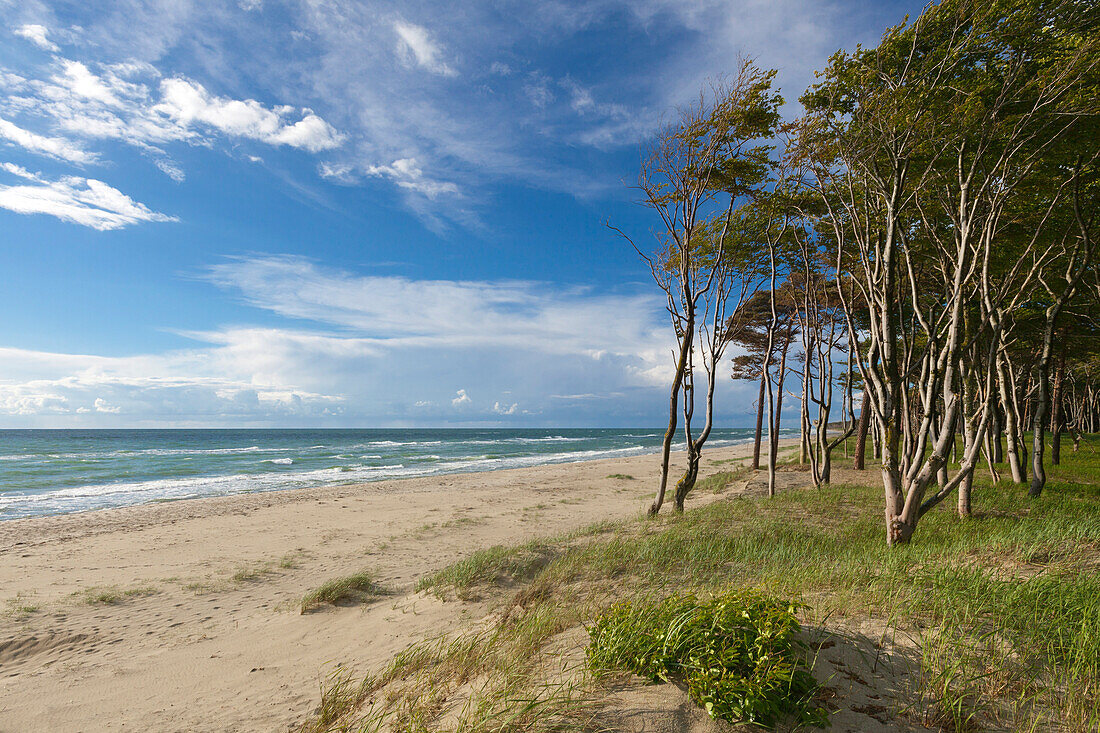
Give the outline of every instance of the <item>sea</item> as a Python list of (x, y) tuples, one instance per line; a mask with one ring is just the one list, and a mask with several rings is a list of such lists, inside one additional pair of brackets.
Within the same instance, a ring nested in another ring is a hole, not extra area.
[[(155, 430), (0, 430), (0, 520), (6, 520), (194, 498), (483, 471), (653, 453), (658, 452), (663, 434), (660, 429), (223, 429)], [(750, 441), (752, 428), (715, 429), (708, 444), (716, 448)]]

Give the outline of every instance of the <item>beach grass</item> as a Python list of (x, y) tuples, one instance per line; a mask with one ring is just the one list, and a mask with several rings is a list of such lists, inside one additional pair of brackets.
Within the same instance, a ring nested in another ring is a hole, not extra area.
[(328, 605), (335, 605), (345, 602), (361, 602), (373, 599), (385, 594), (386, 590), (376, 583), (372, 572), (364, 570), (350, 575), (332, 579), (306, 594), (300, 601), (300, 613), (304, 614), (312, 610)]
[[(442, 711), (431, 705), (475, 678), (483, 690), (512, 689), (515, 699), (531, 699), (545, 679), (546, 645), (558, 634), (592, 625), (612, 604), (625, 602), (649, 609), (663, 598), (692, 592), (703, 600), (742, 591), (799, 604), (800, 622), (827, 626), (848, 619), (876, 619), (916, 640), (920, 680), (903, 691), (893, 714), (953, 732), (985, 729), (1095, 731), (1100, 727), (1100, 441), (1085, 438), (1078, 453), (1063, 453), (1062, 465), (1050, 467), (1050, 480), (1041, 499), (1028, 499), (1026, 488), (980, 475), (974, 480), (974, 516), (962, 520), (946, 502), (924, 518), (911, 545), (885, 547), (880, 488), (874, 468), (861, 475), (859, 482), (783, 492), (773, 498), (719, 500), (682, 514), (599, 525), (596, 529), (520, 545), (486, 548), (421, 580), (416, 589), (458, 599), (496, 598), (501, 621), (473, 635), (414, 644), (385, 671), (358, 684), (362, 695), (340, 715), (365, 714), (362, 701), (386, 688), (390, 704), (369, 706), (380, 730), (393, 728), (397, 708), (413, 711), (402, 684), (425, 695), (414, 717), (425, 722)], [(559, 707), (592, 716), (601, 690), (593, 675), (582, 672), (557, 678), (568, 690)], [(726, 470), (701, 481), (700, 490), (724, 487), (748, 474)], [(559, 710), (549, 701), (530, 720), (554, 721)], [(498, 697), (495, 704), (481, 703), (501, 714), (508, 706)], [(467, 702), (493, 694), (471, 691)]]
[(695, 490), (699, 492), (721, 493), (734, 483), (745, 480), (753, 474), (752, 470), (746, 467), (742, 467), (734, 470), (726, 470), (720, 471), (705, 477), (697, 482)]
[(416, 592), (430, 591), (444, 599), (448, 590), (455, 592), (460, 598), (469, 598), (473, 590), (479, 586), (513, 584), (517, 582), (530, 579), (543, 569), (553, 556), (555, 550), (547, 543), (537, 541), (515, 546), (496, 546), (476, 551), (466, 558), (418, 581), (415, 587)]
[(132, 598), (151, 596), (160, 593), (160, 589), (147, 585), (122, 589), (113, 586), (109, 587), (95, 587), (80, 591), (75, 594), (81, 597), (84, 603), (91, 605), (114, 605)]
[(35, 594), (18, 593), (15, 597), (5, 600), (5, 606), (4, 615), (17, 620), (21, 620), (40, 611), (42, 608), (41, 604), (31, 598)]

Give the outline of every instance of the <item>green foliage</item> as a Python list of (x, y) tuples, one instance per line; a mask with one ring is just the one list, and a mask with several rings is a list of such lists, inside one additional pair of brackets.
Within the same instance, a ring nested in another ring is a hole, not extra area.
[(801, 723), (826, 725), (826, 712), (813, 704), (818, 685), (805, 664), (806, 648), (795, 637), (801, 628), (795, 616), (799, 604), (771, 599), (748, 591), (739, 591), (702, 601), (694, 595), (674, 595), (657, 602), (617, 603), (603, 613), (590, 630), (591, 642), (587, 650), (588, 664), (597, 677), (615, 670), (626, 670), (655, 681), (684, 681), (691, 697), (713, 717), (731, 722), (750, 722), (771, 727), (790, 717)]

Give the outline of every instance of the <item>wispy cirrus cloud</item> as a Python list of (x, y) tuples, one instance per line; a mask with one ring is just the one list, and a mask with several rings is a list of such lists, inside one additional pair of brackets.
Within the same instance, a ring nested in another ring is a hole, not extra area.
[(165, 78), (153, 64), (132, 58), (116, 62), (86, 62), (60, 56), (61, 49), (48, 40), (46, 26), (31, 24), (19, 27), (15, 33), (56, 54), (33, 74), (0, 70), (0, 140), (34, 154), (83, 166), (100, 162), (100, 154), (88, 148), (100, 141), (113, 141), (137, 147), (150, 156), (157, 168), (176, 181), (183, 181), (186, 173), (171, 157), (169, 146), (174, 143), (212, 146), (218, 141), (250, 140), (273, 146), (295, 148), (312, 154), (331, 150), (343, 143), (344, 135), (310, 108), (287, 105), (268, 106), (252, 98), (235, 98), (212, 93), (200, 82), (178, 75)]
[(112, 230), (144, 222), (172, 222), (179, 220), (175, 217), (154, 211), (145, 205), (135, 201), (117, 189), (99, 180), (74, 176), (66, 176), (57, 180), (47, 180), (39, 174), (9, 163), (2, 163), (0, 169), (25, 182), (12, 184), (0, 184), (0, 207), (21, 214), (44, 214), (102, 231)]
[(96, 155), (86, 151), (67, 138), (41, 135), (22, 128), (6, 119), (0, 118), (0, 139), (30, 152), (81, 165), (96, 161)]
[(433, 41), (428, 30), (424, 27), (401, 20), (396, 20), (393, 27), (399, 39), (398, 46), (398, 52), (406, 61), (436, 74), (447, 76), (456, 76), (457, 72), (443, 60), (443, 50), (439, 44)]
[(172, 143), (211, 144), (214, 136), (254, 140), (271, 145), (298, 148), (314, 153), (338, 147), (343, 138), (338, 131), (310, 109), (283, 105), (268, 107), (253, 99), (236, 99), (212, 94), (201, 83), (182, 77), (163, 78), (158, 70), (147, 63), (129, 62), (101, 65), (95, 70), (82, 62), (57, 57), (45, 78), (29, 79), (15, 75), (4, 80), (0, 108), (10, 116), (21, 115), (69, 138), (30, 138), (26, 132), (3, 135), (32, 152), (39, 152), (80, 162), (89, 162), (76, 154), (64, 155), (56, 147), (73, 138), (88, 140), (115, 140), (146, 148)]
[[(128, 11), (90, 12), (81, 32), (90, 44), (109, 50), (116, 61), (85, 62), (83, 67), (126, 107), (112, 107), (109, 97), (78, 94), (80, 67), (70, 64), (48, 78), (28, 81), (29, 97), (39, 105), (49, 99), (54, 129), (41, 130), (0, 109), (24, 129), (45, 136), (71, 135), (127, 140), (161, 148), (173, 140), (206, 145), (221, 137), (295, 147), (313, 153), (328, 153), (317, 167), (326, 179), (346, 185), (392, 184), (407, 206), (437, 230), (445, 219), (471, 225), (494, 184), (515, 182), (583, 197), (621, 191), (622, 171), (591, 166), (587, 150), (614, 151), (636, 145), (654, 131), (670, 108), (693, 101), (706, 81), (730, 71), (739, 55), (777, 66), (788, 98), (796, 98), (831, 51), (874, 36), (888, 11), (857, 10), (839, 0), (776, 0), (768, 3), (719, 0), (588, 0), (531, 4), (508, 0), (471, 0), (458, 14), (418, 0), (403, 5), (399, 16), (387, 2), (317, 3), (294, 0), (280, 7), (286, 15), (272, 25), (272, 8), (250, 3), (239, 8), (149, 0), (133, 0)], [(195, 67), (217, 72), (233, 88), (283, 89), (283, 98), (308, 98), (309, 105), (289, 109), (209, 90), (210, 84), (166, 70), (167, 79), (156, 78), (167, 54), (187, 53)], [(604, 39), (606, 61), (563, 70), (557, 60), (594, 33)], [(50, 44), (48, 13), (32, 24)], [(141, 35), (127, 32), (135, 17), (149, 26)], [(140, 67), (151, 77), (128, 79)], [(237, 67), (251, 69), (251, 76), (237, 76)], [(139, 84), (122, 93), (120, 81)], [(417, 176), (401, 168), (415, 165)]]
[(255, 307), (286, 317), (347, 329), (382, 345), (472, 347), (492, 345), (550, 353), (572, 353), (593, 358), (614, 354), (637, 356), (647, 360), (663, 350), (667, 336), (657, 320), (662, 302), (649, 292), (618, 294), (532, 281), (417, 280), (399, 276), (362, 275), (320, 266), (307, 258), (291, 256), (259, 256), (231, 259), (211, 267), (202, 277)]
[(18, 27), (14, 30), (15, 35), (25, 38), (41, 49), (53, 52), (60, 51), (59, 47), (48, 38), (48, 30), (45, 26), (38, 24), (25, 24)]
[[(91, 64), (55, 55), (36, 79), (6, 71), (0, 74), (0, 140), (23, 151), (86, 168), (101, 162), (101, 155), (90, 148), (98, 141), (113, 141), (136, 147), (149, 155), (158, 169), (177, 182), (185, 180), (185, 170), (170, 157), (169, 144), (213, 145), (216, 140), (251, 140), (272, 146), (296, 148), (311, 153), (333, 150), (343, 142), (343, 135), (310, 109), (285, 105), (267, 106), (252, 98), (239, 99), (213, 94), (200, 83), (181, 76), (166, 78), (151, 64), (139, 61)], [(70, 175), (53, 180), (24, 176), (30, 183), (0, 184), (0, 207), (22, 214), (42, 214), (104, 231), (139, 223), (176, 221), (174, 217), (156, 212), (96, 178)], [(19, 27), (17, 34), (44, 48), (60, 54), (60, 49), (49, 40), (45, 26), (30, 24)]]

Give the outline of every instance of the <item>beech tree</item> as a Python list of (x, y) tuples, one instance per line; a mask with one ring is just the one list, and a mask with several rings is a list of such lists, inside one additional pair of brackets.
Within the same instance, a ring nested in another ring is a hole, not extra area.
[(669, 420), (662, 444), (660, 482), (649, 513), (655, 515), (664, 503), (668, 480), (670, 455), (682, 403), (688, 467), (676, 491), (678, 509), (694, 483), (702, 448), (709, 433), (709, 427), (694, 437), (690, 425), (694, 413), (696, 347), (701, 343), (709, 354), (700, 357), (708, 375), (705, 402), (708, 426), (713, 412), (713, 371), (728, 339), (723, 318), (713, 319), (727, 311), (726, 297), (731, 291), (729, 263), (722, 253), (737, 202), (750, 198), (765, 185), (770, 172), (772, 147), (768, 144), (779, 118), (780, 95), (771, 88), (775, 73), (744, 60), (732, 81), (715, 85), (693, 106), (680, 111), (677, 121), (661, 130), (642, 162), (638, 185), (645, 205), (656, 213), (661, 223), (656, 254), (647, 254), (624, 234), (649, 267), (655, 282), (663, 290), (676, 341), (673, 376), (669, 394)]
[[(843, 286), (836, 289), (847, 314), (864, 307), (869, 317), (863, 335), (849, 317), (849, 341), (859, 349), (857, 362), (869, 394), (871, 413), (881, 434), (888, 544), (908, 542), (923, 515), (956, 489), (967, 491), (994, 411), (998, 356), (1013, 325), (1010, 315), (1048, 264), (1039, 232), (1014, 252), (1014, 264), (1000, 268), (995, 261), (1003, 212), (1031, 179), (1046, 152), (1075, 124), (1063, 105), (1087, 69), (1086, 52), (1053, 53), (1066, 37), (1049, 29), (1063, 20), (1058, 14), (1075, 3), (1019, 0), (992, 5), (946, 0), (926, 10), (915, 22), (889, 29), (878, 48), (834, 55), (821, 81), (804, 98), (807, 111), (794, 152), (810, 168), (809, 185), (821, 196), (824, 222), (837, 246), (838, 281), (852, 282), (855, 302)], [(946, 469), (959, 431), (965, 443), (953, 476)]]

